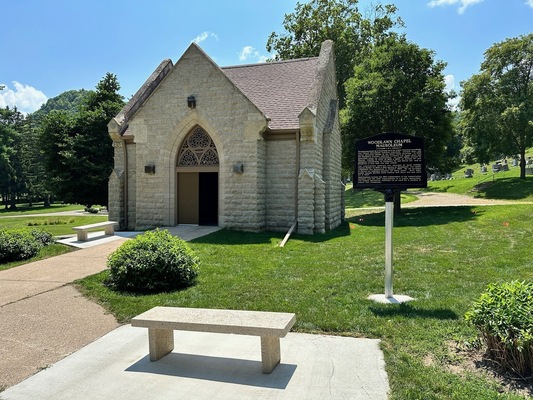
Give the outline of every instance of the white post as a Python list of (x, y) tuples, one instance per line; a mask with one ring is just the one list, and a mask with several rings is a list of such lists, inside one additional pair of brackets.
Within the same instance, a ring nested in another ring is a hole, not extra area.
[(391, 201), (386, 201), (385, 204), (385, 298), (393, 298), (393, 266), (392, 262), (393, 256), (393, 241), (392, 234), (393, 230), (394, 212), (394, 203)]

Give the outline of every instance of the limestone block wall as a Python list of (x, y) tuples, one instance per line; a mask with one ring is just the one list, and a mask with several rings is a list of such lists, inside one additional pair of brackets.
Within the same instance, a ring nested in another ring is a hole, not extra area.
[(108, 204), (108, 216), (109, 220), (119, 222), (119, 227), (125, 228), (124, 213), (124, 161), (123, 151), (124, 142), (120, 140), (113, 141), (114, 155), (114, 168), (109, 178), (108, 185), (108, 191), (109, 195)]
[[(224, 204), (226, 208), (220, 225), (230, 227), (237, 230), (258, 231), (265, 229), (265, 178), (263, 173), (265, 164), (265, 142), (262, 140), (248, 140), (238, 144), (239, 152), (228, 153), (228, 167), (225, 175), (225, 183), (226, 187), (222, 194), (221, 200)], [(233, 165), (237, 163), (242, 163), (245, 171), (241, 174), (237, 174), (233, 172)]]
[(286, 231), (293, 223), (296, 219), (295, 211), (296, 199), (296, 172), (297, 148), (295, 139), (290, 140), (270, 140), (266, 141), (266, 150), (267, 154), (266, 173), (266, 229), (270, 231)]
[(128, 193), (127, 198), (128, 207), (127, 208), (128, 216), (127, 227), (129, 230), (133, 230), (137, 229), (137, 219), (136, 210), (137, 206), (136, 197), (137, 192), (136, 167), (136, 145), (128, 142), (127, 147), (128, 161), (127, 176), (128, 180), (127, 185), (127, 189)]
[(315, 203), (315, 185), (313, 172), (303, 168), (300, 172), (298, 179), (298, 233), (305, 234), (313, 234), (315, 229), (315, 217), (314, 213)]
[(336, 228), (341, 222), (342, 218), (342, 199), (343, 193), (341, 189), (341, 153), (342, 149), (338, 113), (338, 99), (334, 61), (333, 57), (329, 57), (325, 62), (323, 72), (319, 77), (321, 80), (321, 92), (318, 98), (316, 117), (316, 128), (319, 133), (317, 145), (321, 151), (321, 155), (317, 150), (317, 157), (321, 157), (322, 163), (322, 172), (321, 177), (324, 184), (324, 217), (322, 220), (322, 212), (317, 214), (317, 224), (316, 231), (320, 231), (322, 227), (327, 230)]

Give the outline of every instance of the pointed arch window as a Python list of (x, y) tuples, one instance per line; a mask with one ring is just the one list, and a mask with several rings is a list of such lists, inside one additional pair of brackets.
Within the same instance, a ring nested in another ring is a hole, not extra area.
[(200, 127), (196, 127), (186, 138), (179, 152), (178, 167), (207, 166), (219, 165), (219, 159), (217, 150), (215, 145), (211, 138), (204, 129)]

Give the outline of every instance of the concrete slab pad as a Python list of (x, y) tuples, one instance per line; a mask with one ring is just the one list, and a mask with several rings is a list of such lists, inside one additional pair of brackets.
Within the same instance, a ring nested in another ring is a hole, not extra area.
[(415, 299), (409, 296), (405, 295), (393, 295), (392, 297), (388, 297), (384, 294), (376, 294), (368, 296), (368, 300), (372, 300), (378, 303), (387, 304), (399, 304), (415, 300)]
[(289, 333), (281, 342), (281, 362), (271, 374), (263, 374), (261, 366), (260, 341), (259, 337), (208, 333), (174, 331), (174, 337), (176, 345), (174, 351), (157, 362), (149, 362), (147, 329), (135, 328), (128, 325), (116, 329), (77, 352), (0, 394), (3, 400), (39, 399), (43, 400), (65, 398), (72, 400), (80, 399), (125, 398), (131, 400), (152, 398), (161, 399), (282, 399), (376, 399), (386, 399), (389, 388), (383, 357), (378, 340), (332, 336)]
[(105, 235), (105, 231), (96, 231), (94, 232), (88, 232), (87, 237), (89, 238), (85, 241), (78, 241), (76, 235), (71, 236), (67, 237), (57, 240), (57, 242), (66, 245), (79, 248), (88, 248), (111, 242), (117, 240), (124, 238), (129, 238), (134, 237), (141, 232), (117, 232), (113, 235)]

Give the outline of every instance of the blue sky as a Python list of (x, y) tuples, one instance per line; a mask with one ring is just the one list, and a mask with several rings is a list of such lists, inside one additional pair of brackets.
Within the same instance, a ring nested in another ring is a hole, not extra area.
[[(116, 74), (121, 85), (121, 93), (126, 99), (130, 98), (163, 59), (169, 58), (176, 62), (191, 42), (195, 41), (221, 66), (260, 62), (271, 56), (264, 47), (271, 31), (281, 32), (284, 15), (294, 11), (297, 0), (72, 0), (6, 0), (1, 3), (2, 15), (0, 22), (0, 83), (4, 88), (0, 93), (0, 107), (16, 106), (23, 112), (33, 112), (49, 98), (71, 89), (93, 89), (107, 71)], [(509, 38), (533, 32), (533, 0), (392, 0), (381, 2), (395, 4), (399, 7), (398, 15), (405, 21), (407, 38), (422, 47), (435, 51), (437, 59), (448, 63), (445, 73), (449, 87), (460, 91), (460, 82), (477, 73), (485, 50), (493, 44)], [(360, 9), (364, 15), (372, 0), (359, 0)]]

